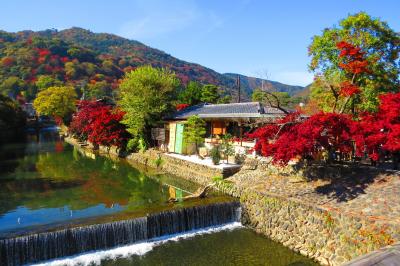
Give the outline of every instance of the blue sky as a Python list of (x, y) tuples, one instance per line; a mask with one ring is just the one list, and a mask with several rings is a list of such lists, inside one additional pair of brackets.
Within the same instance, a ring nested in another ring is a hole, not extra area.
[(349, 14), (364, 11), (387, 22), (395, 30), (400, 32), (400, 0), (318, 0), (283, 0), (279, 1), (257, 0), (153, 0), (131, 1), (115, 0), (111, 1), (91, 0), (1, 0), (0, 5), (0, 29), (8, 31), (18, 31), (27, 29), (40, 30), (50, 28), (63, 29), (76, 26), (88, 29), (95, 32), (109, 32), (140, 41), (146, 44), (164, 51), (180, 59), (201, 64), (222, 73), (227, 72), (234, 72), (252, 76), (265, 77), (292, 85), (306, 85), (312, 81), (312, 74), (307, 71), (308, 58), (307, 49), (313, 35), (320, 34), (324, 28), (330, 27)]

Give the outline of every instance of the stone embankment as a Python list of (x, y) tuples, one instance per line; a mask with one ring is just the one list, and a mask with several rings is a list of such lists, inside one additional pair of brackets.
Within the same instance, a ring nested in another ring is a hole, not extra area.
[[(213, 168), (176, 158), (159, 151), (152, 149), (150, 149), (144, 152), (133, 153), (123, 156), (130, 163), (135, 165), (138, 164), (142, 167), (145, 166), (172, 174), (179, 177), (193, 181), (206, 186), (212, 181), (213, 177), (226, 177), (232, 175), (231, 173), (219, 168)], [(97, 150), (101, 153), (113, 156), (122, 156), (116, 147), (107, 147), (99, 146)], [(87, 149), (93, 150), (95, 148), (89, 143), (84, 144), (73, 138), (69, 137), (65, 137), (65, 141), (73, 145), (80, 146)]]
[[(348, 174), (351, 179), (351, 169), (344, 170), (337, 166), (333, 168), (331, 174), (325, 168), (321, 174), (324, 180), (301, 180), (299, 175), (290, 175), (290, 170), (283, 171), (284, 175), (277, 175), (276, 169), (267, 164), (260, 163), (256, 161), (248, 161), (239, 173), (223, 181), (218, 182), (216, 186), (226, 193), (239, 198), (242, 205), (243, 223), (253, 228), (258, 232), (304, 255), (314, 259), (324, 265), (340, 265), (354, 258), (391, 244), (400, 241), (400, 210), (392, 208), (396, 213), (389, 213), (387, 204), (379, 199), (393, 200), (393, 205), (400, 206), (399, 192), (400, 188), (400, 180), (398, 175), (392, 172), (384, 173), (375, 170), (361, 171), (357, 174), (367, 172), (374, 177), (361, 177), (357, 175), (361, 180), (352, 182), (337, 173)], [(366, 212), (366, 204), (373, 214)], [(344, 190), (349, 189), (354, 188), (351, 192)], [(391, 219), (391, 215), (397, 219)], [(315, 168), (314, 174), (318, 173)]]
[(198, 164), (192, 162), (169, 156), (161, 152), (154, 150), (149, 150), (143, 153), (134, 153), (127, 156), (126, 159), (131, 162), (139, 163), (153, 168), (157, 168), (162, 171), (164, 171), (182, 178), (191, 180), (203, 185), (207, 185), (211, 182), (212, 178), (218, 176), (222, 177), (228, 175), (223, 169), (207, 167), (206, 165), (202, 165)]

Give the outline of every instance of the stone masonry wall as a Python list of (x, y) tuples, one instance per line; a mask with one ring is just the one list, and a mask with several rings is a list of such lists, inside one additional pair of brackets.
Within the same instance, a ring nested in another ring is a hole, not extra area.
[[(157, 169), (198, 183), (203, 185), (207, 185), (211, 183), (213, 177), (219, 176), (223, 176), (230, 173), (225, 172), (221, 169), (216, 168), (212, 168), (169, 156), (159, 151), (152, 149), (150, 149), (142, 153), (132, 153), (125, 157), (128, 162)], [(118, 149), (114, 147), (107, 148), (99, 145), (98, 152), (115, 156), (121, 156)], [(67, 136), (65, 139), (69, 144), (80, 146), (79, 142), (75, 139)], [(93, 149), (92, 145), (88, 143), (87, 149)], [(157, 159), (159, 163), (157, 166)]]
[(251, 189), (240, 189), (231, 183), (225, 181), (221, 181), (216, 184), (218, 189), (228, 194), (239, 198), (242, 206), (242, 223), (253, 228), (259, 233), (263, 234), (275, 241), (279, 242), (293, 250), (314, 259), (323, 265), (340, 265), (360, 255), (365, 254), (384, 246), (389, 242), (394, 241), (393, 236), (399, 233), (399, 228), (383, 226), (357, 217), (352, 217), (343, 215), (338, 212), (324, 210), (314, 206), (276, 196), (258, 192)]
[[(197, 164), (187, 161), (172, 157), (155, 150), (149, 150), (143, 153), (135, 153), (128, 155), (126, 159), (130, 161), (146, 165), (169, 173), (178, 176), (182, 178), (191, 180), (203, 185), (207, 185), (211, 183), (213, 177), (218, 176), (224, 176), (222, 169), (212, 168), (202, 165)], [(158, 158), (161, 158), (158, 167), (156, 162)]]

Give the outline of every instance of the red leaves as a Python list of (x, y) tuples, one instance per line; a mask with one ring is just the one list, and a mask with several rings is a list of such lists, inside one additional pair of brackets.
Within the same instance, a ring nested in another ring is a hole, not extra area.
[(352, 60), (362, 60), (364, 57), (365, 53), (361, 51), (361, 48), (355, 46), (349, 43), (344, 41), (341, 41), (336, 44), (336, 45), (341, 51), (339, 55), (339, 57), (350, 57), (354, 59)]
[(188, 105), (190, 104), (186, 104), (185, 103), (181, 104), (177, 104), (176, 106), (176, 110), (179, 111), (180, 111), (190, 106)]
[(355, 74), (358, 74), (368, 72), (367, 65), (368, 67), (368, 62), (366, 61), (360, 61), (356, 60), (358, 61), (354, 61), (346, 63), (340, 63), (339, 65), (340, 67), (348, 72)]
[(355, 95), (355, 94), (359, 94), (361, 91), (359, 87), (354, 84), (351, 83), (347, 81), (341, 83), (339, 94), (343, 96), (349, 97)]
[(340, 41), (342, 42), (338, 42), (336, 46), (341, 50), (339, 56), (339, 57), (343, 59), (344, 62), (339, 64), (339, 67), (346, 71), (347, 72), (354, 74), (359, 74), (368, 72), (368, 61), (366, 61), (364, 57), (365, 53), (360, 50), (362, 49), (344, 41)]
[(354, 132), (354, 136), (358, 149), (358, 154), (365, 152), (369, 155), (371, 159), (375, 160), (379, 159), (378, 155), (380, 150), (385, 150), (391, 152), (400, 152), (400, 93), (389, 93), (380, 96), (380, 103), (378, 112), (375, 114), (371, 114), (367, 113), (362, 116), (358, 126)]
[(68, 57), (61, 57), (61, 61), (64, 63), (65, 63), (69, 61)]
[(304, 121), (300, 120), (298, 114), (291, 114), (273, 124), (267, 125), (258, 129), (248, 136), (258, 139), (254, 149), (258, 151), (264, 156), (272, 156), (274, 163), (286, 164), (292, 159), (299, 157), (303, 158), (308, 157), (312, 157), (321, 151), (334, 152), (351, 155), (355, 147), (356, 155), (363, 156), (365, 152), (374, 161), (378, 160), (380, 155), (385, 151), (390, 152), (400, 152), (400, 93), (389, 93), (381, 96), (380, 101), (379, 109), (377, 113), (366, 113), (361, 116), (359, 121), (354, 121), (349, 115), (333, 113), (318, 113), (310, 117)]
[(51, 52), (47, 49), (42, 49), (38, 48), (38, 51), (39, 57), (46, 57), (46, 56), (51, 54)]
[(90, 132), (88, 136), (89, 141), (95, 144), (107, 146), (115, 145), (116, 146), (121, 147), (126, 140), (126, 134), (125, 127), (119, 122), (122, 120), (124, 113), (118, 110), (112, 110), (110, 106), (104, 106), (94, 110), (93, 115), (95, 118), (89, 126)]
[(123, 111), (117, 110), (113, 110), (111, 107), (100, 102), (92, 101), (81, 101), (79, 104), (79, 110), (73, 119), (70, 125), (70, 132), (76, 135), (83, 140), (89, 140), (94, 144), (108, 146), (114, 145), (120, 147), (126, 142), (128, 135), (125, 129), (125, 126), (120, 123), (124, 115)]

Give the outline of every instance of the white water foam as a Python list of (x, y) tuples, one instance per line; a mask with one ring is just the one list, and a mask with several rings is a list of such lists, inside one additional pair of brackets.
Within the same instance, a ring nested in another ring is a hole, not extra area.
[(107, 250), (89, 252), (69, 257), (61, 258), (34, 265), (35, 266), (68, 266), (79, 265), (86, 266), (95, 264), (96, 265), (100, 265), (101, 261), (107, 259), (128, 258), (133, 255), (143, 255), (150, 251), (155, 247), (170, 241), (174, 241), (175, 242), (184, 239), (191, 238), (198, 235), (209, 234), (226, 230), (233, 230), (242, 227), (240, 221), (228, 224), (201, 229), (188, 232), (181, 234), (177, 234), (160, 237), (148, 242), (143, 242), (115, 248)]

